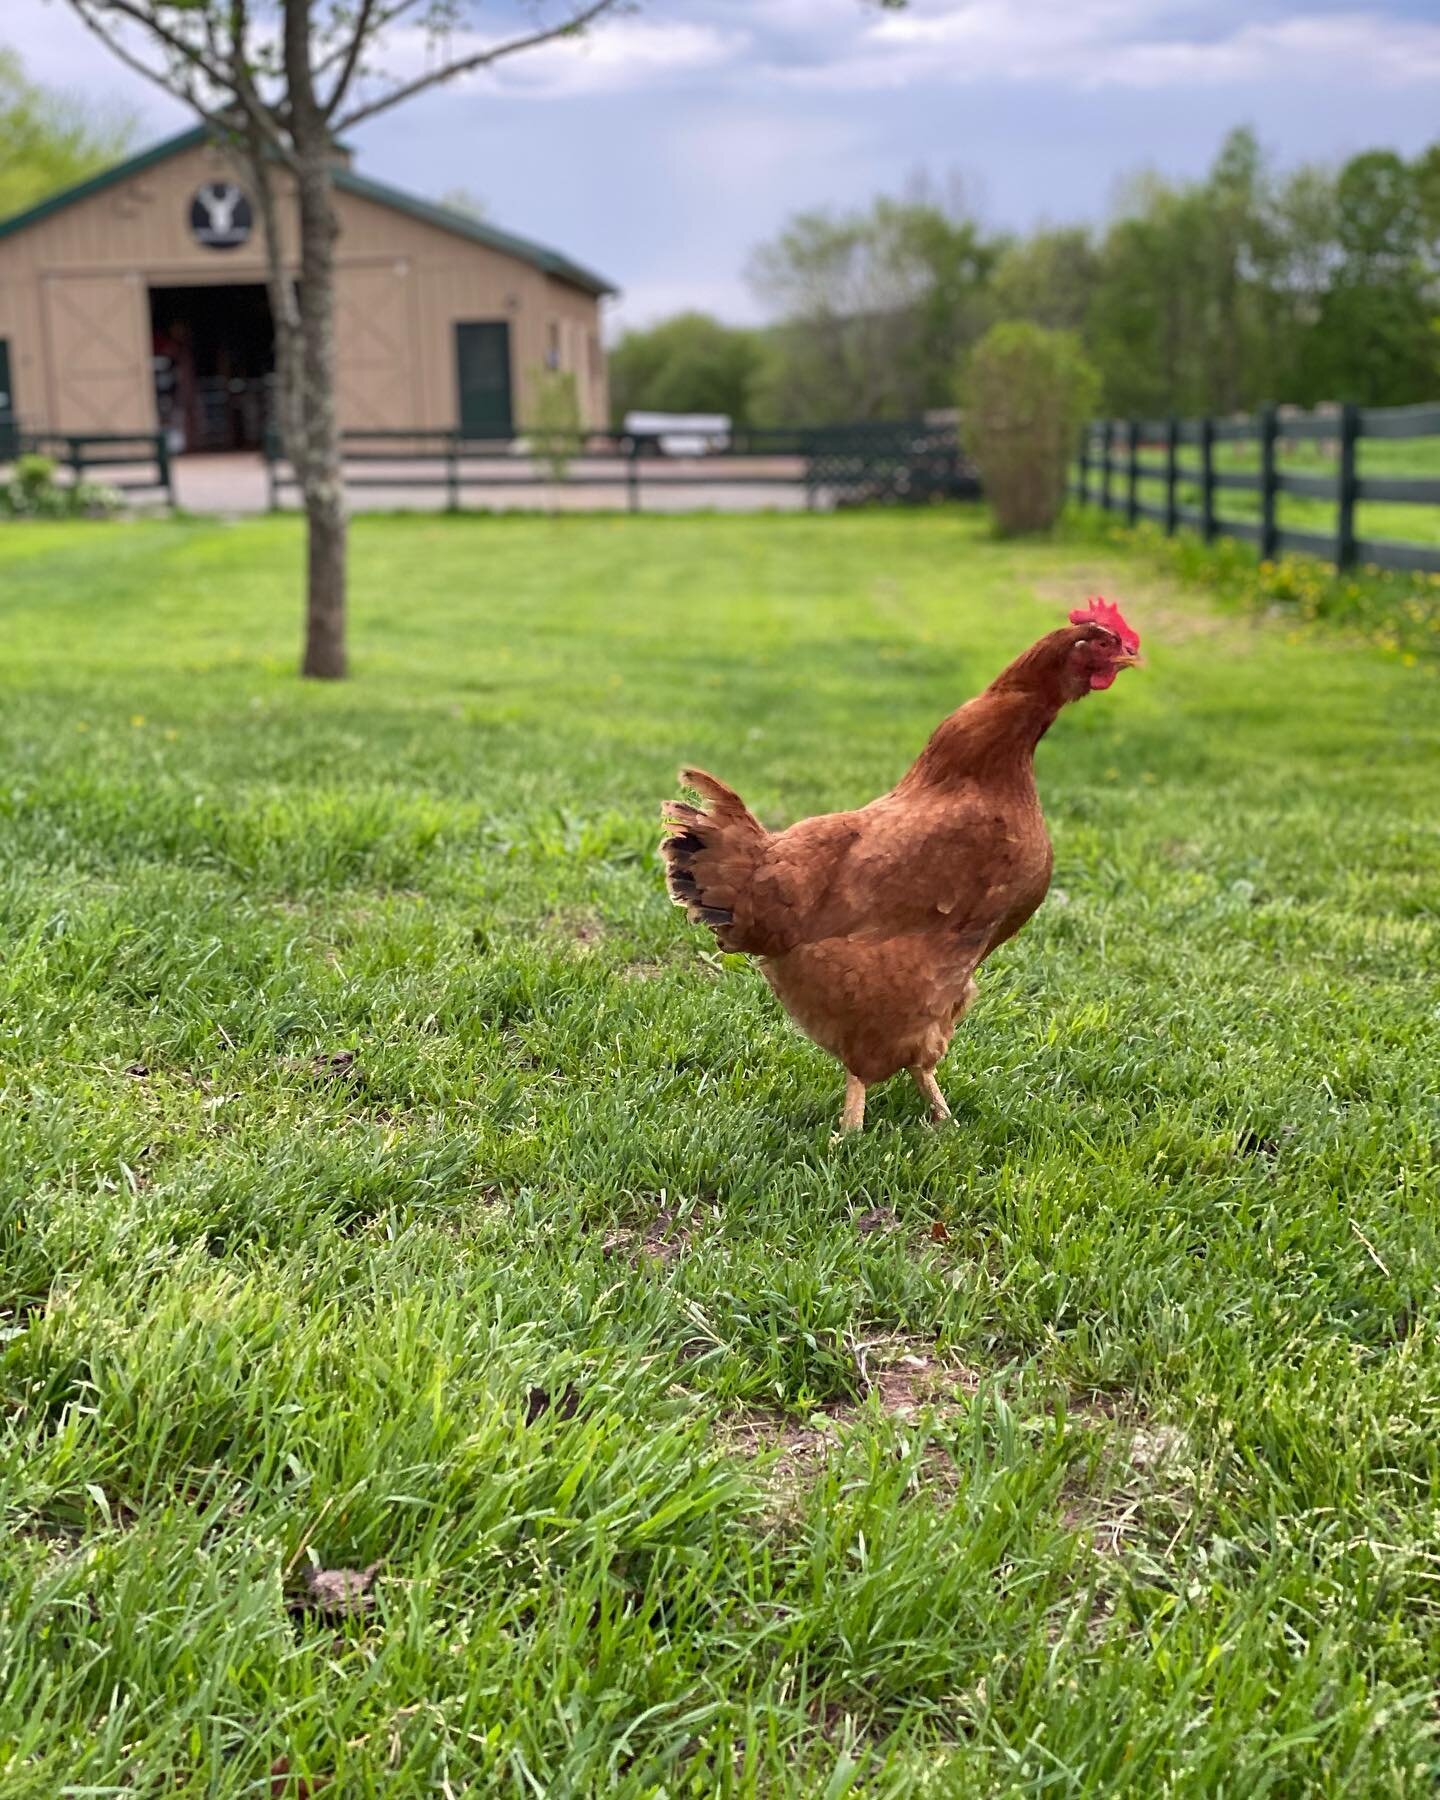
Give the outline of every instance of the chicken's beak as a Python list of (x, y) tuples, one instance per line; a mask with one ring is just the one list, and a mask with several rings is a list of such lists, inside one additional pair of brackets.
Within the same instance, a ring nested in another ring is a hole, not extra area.
[(1112, 659), (1112, 666), (1117, 669), (1132, 668), (1144, 665), (1144, 658), (1137, 652), (1135, 653), (1125, 653)]

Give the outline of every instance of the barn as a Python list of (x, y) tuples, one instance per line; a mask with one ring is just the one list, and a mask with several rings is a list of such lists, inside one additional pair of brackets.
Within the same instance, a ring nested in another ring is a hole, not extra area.
[[(260, 222), (234, 163), (202, 127), (171, 138), (0, 223), (0, 404), (26, 432), (99, 433), (165, 430), (176, 452), (254, 449), (262, 439), (274, 352)], [(345, 159), (337, 170), (337, 401), (342, 428), (353, 430), (459, 429), (477, 437), (504, 437), (523, 428), (543, 370), (573, 374), (583, 425), (603, 428), (609, 406), (599, 310), (611, 284), (563, 255), (458, 210), (418, 198), (358, 174)], [(297, 255), (294, 201), (281, 217), (289, 255)]]

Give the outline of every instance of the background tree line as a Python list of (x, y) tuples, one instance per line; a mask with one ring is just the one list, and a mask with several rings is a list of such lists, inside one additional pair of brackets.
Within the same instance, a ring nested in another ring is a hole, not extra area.
[(97, 108), (82, 98), (48, 90), (27, 78), (18, 55), (0, 45), (0, 219), (9, 216), (80, 180), (121, 157), (134, 141), (136, 124), (133, 114), (119, 107)]
[(952, 404), (957, 366), (990, 324), (1010, 318), (1075, 331), (1101, 377), (1103, 406), (1116, 414), (1221, 413), (1270, 401), (1402, 404), (1440, 395), (1440, 141), (1411, 162), (1385, 149), (1359, 154), (1339, 168), (1275, 169), (1249, 129), (1236, 129), (1201, 180), (1176, 183), (1145, 173), (1130, 179), (1107, 226), (1046, 228), (1020, 238), (986, 231), (959, 188), (941, 194), (923, 184), (854, 212), (803, 212), (753, 255), (747, 276), (773, 322), (748, 330), (693, 312), (623, 335), (610, 356), (616, 419), (632, 408), (725, 412), (741, 423), (814, 423), (911, 415)]

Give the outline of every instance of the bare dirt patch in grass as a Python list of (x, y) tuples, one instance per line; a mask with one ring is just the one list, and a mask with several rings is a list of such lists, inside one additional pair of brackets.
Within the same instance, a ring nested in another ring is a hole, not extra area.
[(731, 1453), (754, 1459), (775, 1452), (774, 1472), (784, 1476), (817, 1464), (871, 1414), (872, 1398), (884, 1415), (904, 1421), (926, 1412), (938, 1418), (965, 1409), (982, 1382), (977, 1372), (934, 1356), (933, 1347), (918, 1340), (889, 1338), (858, 1345), (855, 1358), (865, 1394), (861, 1400), (829, 1402), (804, 1417), (765, 1407), (745, 1408), (720, 1420), (720, 1440)]
[(682, 1217), (676, 1209), (663, 1205), (649, 1220), (634, 1226), (621, 1226), (607, 1232), (602, 1242), (602, 1256), (607, 1260), (615, 1258), (646, 1259), (665, 1265), (675, 1262), (693, 1243), (696, 1233), (694, 1213)]
[(1178, 1426), (1121, 1419), (1105, 1412), (1089, 1415), (1082, 1411), (1078, 1415), (1083, 1425), (1106, 1434), (1098, 1461), (1088, 1469), (1076, 1466), (1064, 1487), (1060, 1520), (1068, 1530), (1085, 1535), (1098, 1555), (1122, 1557), (1162, 1508), (1177, 1528), (1188, 1520), (1192, 1506), (1191, 1444), (1187, 1434)]
[[(983, 1383), (978, 1371), (936, 1356), (932, 1347), (914, 1339), (890, 1338), (858, 1347), (856, 1358), (865, 1392), (864, 1399), (828, 1403), (805, 1416), (766, 1407), (741, 1408), (720, 1420), (717, 1431), (725, 1452), (762, 1464), (764, 1476), (784, 1505), (877, 1410), (900, 1423), (940, 1429), (965, 1413)], [(1183, 1429), (1126, 1416), (1111, 1400), (1068, 1403), (1066, 1421), (1074, 1435), (1095, 1434), (1093, 1453), (1082, 1448), (1060, 1491), (1059, 1524), (1086, 1538), (1094, 1553), (1109, 1558), (1123, 1558), (1159, 1529), (1178, 1533), (1190, 1519), (1194, 1505), (1191, 1443)], [(918, 1472), (922, 1487), (937, 1497), (955, 1491), (961, 1476), (943, 1441), (927, 1443)]]

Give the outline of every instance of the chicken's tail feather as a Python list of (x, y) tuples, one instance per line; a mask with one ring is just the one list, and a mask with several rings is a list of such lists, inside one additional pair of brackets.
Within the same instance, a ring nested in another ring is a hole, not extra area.
[(681, 782), (701, 795), (707, 804), (701, 808), (680, 800), (667, 801), (661, 810), (666, 832), (660, 847), (666, 866), (667, 885), (673, 901), (686, 909), (690, 921), (708, 926), (724, 949), (745, 949), (744, 905), (746, 892), (764, 853), (768, 835), (735, 791), (702, 770), (688, 768), (680, 771)]

